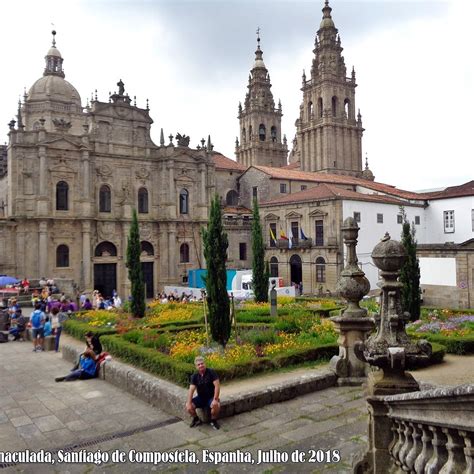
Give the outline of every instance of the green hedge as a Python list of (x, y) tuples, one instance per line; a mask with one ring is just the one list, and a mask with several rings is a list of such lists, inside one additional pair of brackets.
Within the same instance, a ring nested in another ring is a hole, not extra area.
[(153, 349), (146, 348), (141, 346), (124, 340), (118, 335), (104, 336), (101, 339), (102, 344), (109, 353), (124, 361), (149, 372), (174, 382), (182, 386), (189, 386), (190, 375), (194, 372), (194, 365), (192, 364), (174, 360), (170, 357), (159, 352)]
[(456, 336), (445, 336), (440, 334), (422, 333), (417, 333), (415, 338), (425, 339), (432, 343), (436, 343), (441, 345), (445, 347), (447, 353), (455, 354), (459, 355), (470, 354), (474, 354), (474, 336), (454, 337)]
[[(153, 349), (148, 348), (126, 341), (119, 335), (102, 336), (101, 341), (107, 351), (121, 360), (183, 386), (189, 385), (189, 377), (194, 371), (193, 364), (177, 361), (168, 356)], [(250, 375), (268, 370), (289, 366), (309, 361), (315, 361), (319, 359), (328, 359), (339, 352), (337, 344), (328, 344), (322, 346), (290, 351), (286, 353), (271, 358), (267, 357), (257, 359), (249, 363), (239, 364), (229, 368), (218, 370), (219, 378), (223, 381), (228, 381), (236, 378)]]
[(99, 336), (116, 334), (116, 328), (96, 328), (91, 326), (86, 322), (71, 319), (64, 321), (63, 325), (65, 332), (78, 339), (84, 339), (86, 333), (90, 331)]

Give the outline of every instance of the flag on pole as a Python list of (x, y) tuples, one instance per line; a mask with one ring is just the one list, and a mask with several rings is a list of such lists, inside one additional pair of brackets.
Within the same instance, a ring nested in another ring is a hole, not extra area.
[(270, 236), (272, 240), (276, 243), (276, 237), (273, 232), (271, 226), (270, 229)]
[(308, 240), (308, 239), (305, 235), (302, 228), (300, 228), (301, 239), (304, 240)]
[(287, 240), (289, 240), (284, 231), (281, 227), (280, 229), (280, 239)]
[(289, 245), (288, 248), (290, 249), (292, 248), (293, 240), (293, 236), (292, 232), (291, 227), (289, 227), (288, 238)]

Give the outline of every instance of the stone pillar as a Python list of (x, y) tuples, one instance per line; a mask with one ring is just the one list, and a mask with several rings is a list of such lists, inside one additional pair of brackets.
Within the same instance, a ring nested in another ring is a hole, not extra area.
[(373, 321), (367, 317), (367, 311), (359, 306), (360, 299), (370, 291), (370, 285), (364, 273), (357, 265), (356, 247), (359, 228), (355, 220), (349, 216), (343, 223), (342, 232), (347, 251), (346, 265), (341, 274), (336, 286), (336, 291), (344, 297), (347, 302), (347, 307), (341, 316), (330, 318), (334, 322), (339, 335), (338, 341), (339, 347), (339, 355), (331, 358), (331, 368), (338, 376), (338, 385), (351, 385), (364, 383), (365, 379), (366, 365), (355, 356), (354, 348), (357, 342), (365, 341), (367, 335), (374, 327)]
[(37, 211), (38, 215), (42, 216), (46, 216), (48, 213), (48, 197), (47, 192), (50, 188), (47, 182), (47, 165), (46, 150), (44, 146), (40, 146), (38, 151), (39, 155), (39, 190), (37, 204)]
[(92, 291), (93, 287), (91, 265), (92, 267), (91, 256), (91, 223), (88, 221), (82, 221), (82, 271), (81, 280), (80, 284), (82, 288), (81, 289), (87, 292)]
[(174, 223), (170, 223), (168, 230), (168, 252), (169, 256), (168, 267), (168, 275), (170, 279), (174, 281), (177, 277), (177, 267), (176, 248), (177, 244), (176, 237), (176, 229)]
[(39, 264), (39, 278), (44, 277), (49, 277), (48, 272), (47, 266), (48, 248), (47, 241), (48, 243), (47, 236), (48, 225), (47, 221), (40, 221), (39, 226), (39, 250), (38, 254)]
[(206, 168), (205, 164), (201, 163), (199, 165), (200, 183), (201, 187), (200, 194), (200, 205), (206, 205), (207, 200), (206, 197)]

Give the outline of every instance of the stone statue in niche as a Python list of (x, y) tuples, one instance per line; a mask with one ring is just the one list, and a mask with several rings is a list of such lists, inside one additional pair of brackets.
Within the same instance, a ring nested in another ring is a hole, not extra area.
[(120, 194), (120, 204), (130, 204), (131, 202), (131, 194), (130, 183), (126, 181), (124, 181), (123, 183), (122, 181), (122, 186)]

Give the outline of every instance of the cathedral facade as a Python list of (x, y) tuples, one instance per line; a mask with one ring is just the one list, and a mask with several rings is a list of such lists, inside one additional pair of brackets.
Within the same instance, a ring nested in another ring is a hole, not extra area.
[(166, 143), (163, 135), (158, 146), (150, 138), (151, 119), (148, 107), (140, 108), (129, 98), (122, 81), (117, 82), (118, 90), (104, 103), (95, 97), (84, 110), (78, 91), (65, 79), (62, 56), (56, 46), (53, 31), (53, 43), (46, 56), (43, 76), (34, 83), (19, 106), (17, 123), (11, 121), (7, 151), (7, 170), (0, 182), (0, 200), (3, 204), (3, 216), (0, 234), (0, 265), (2, 272), (24, 277), (35, 278), (54, 276), (74, 281), (79, 288), (90, 290), (94, 288), (109, 296), (114, 289), (125, 295), (129, 293), (127, 271), (125, 266), (127, 241), (133, 208), (138, 212), (142, 250), (142, 264), (148, 297), (165, 284), (182, 282), (189, 268), (204, 267), (200, 227), (206, 224), (210, 199), (215, 190), (215, 169), (210, 142), (197, 149), (189, 149), (189, 137), (178, 135), (176, 144), (171, 136)]

